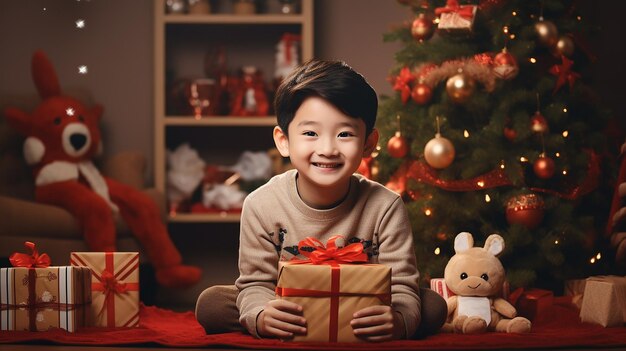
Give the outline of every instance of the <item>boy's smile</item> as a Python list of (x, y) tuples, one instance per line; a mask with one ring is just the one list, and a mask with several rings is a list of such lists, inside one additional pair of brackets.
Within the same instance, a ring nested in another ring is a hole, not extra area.
[(305, 99), (296, 112), (294, 118), (289, 125), (287, 137), (279, 127), (275, 127), (274, 134), (275, 141), (279, 150), (284, 157), (290, 156), (291, 162), (298, 172), (297, 186), (300, 196), (305, 203), (314, 208), (329, 208), (338, 204), (348, 193), (350, 178), (360, 164), (362, 157), (370, 152), (377, 142), (378, 136), (376, 130), (367, 137), (365, 124), (361, 119), (348, 116), (324, 99), (316, 96)]

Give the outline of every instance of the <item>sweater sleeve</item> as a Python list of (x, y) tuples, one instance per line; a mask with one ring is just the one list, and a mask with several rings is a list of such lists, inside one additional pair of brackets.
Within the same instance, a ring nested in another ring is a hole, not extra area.
[(240, 315), (239, 321), (253, 336), (259, 337), (256, 326), (257, 318), (267, 302), (275, 298), (275, 290), (277, 275), (277, 266), (279, 257), (275, 246), (268, 233), (263, 230), (262, 219), (254, 205), (255, 198), (250, 194), (244, 202), (241, 218), (239, 255), (239, 268), (240, 274), (234, 285), (240, 290), (237, 299), (237, 305)]
[(391, 287), (392, 299), (392, 307), (403, 316), (406, 329), (406, 338), (410, 338), (415, 332), (421, 320), (421, 303), (418, 293), (419, 289), (418, 284), (419, 274), (417, 268), (411, 227), (407, 211), (400, 197), (398, 197), (387, 210), (383, 218), (378, 232), (379, 242), (379, 263), (392, 267)]

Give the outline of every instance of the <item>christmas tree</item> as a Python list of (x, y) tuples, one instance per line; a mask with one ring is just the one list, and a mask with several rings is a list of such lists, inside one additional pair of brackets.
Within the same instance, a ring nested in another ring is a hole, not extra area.
[(585, 41), (594, 30), (577, 11), (572, 1), (484, 0), (460, 3), (452, 0), (397, 0), (412, 10), (415, 19), (385, 35), (385, 41), (401, 41), (403, 46), (396, 55), (396, 64), (389, 72), (395, 94), (382, 98), (377, 126), (381, 134), (379, 152), (363, 162), (365, 173), (403, 195), (412, 221), (418, 265), (423, 277), (442, 277), (445, 265), (454, 253), (453, 242), (458, 232), (469, 231), (481, 246), (488, 234), (497, 233), (505, 237), (506, 249), (501, 259), (507, 271), (507, 280), (515, 287), (537, 286), (559, 291), (565, 279), (609, 272), (611, 264), (610, 253), (603, 237), (612, 190), (609, 147), (605, 132), (611, 116), (599, 103), (585, 76), (585, 69), (594, 63), (595, 58)]

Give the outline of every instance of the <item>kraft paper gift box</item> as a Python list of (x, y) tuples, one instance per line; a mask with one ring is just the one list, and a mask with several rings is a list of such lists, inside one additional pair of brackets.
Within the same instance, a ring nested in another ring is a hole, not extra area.
[(620, 276), (595, 276), (587, 279), (583, 296), (580, 317), (583, 322), (599, 324), (605, 327), (622, 326), (626, 321), (626, 277)]
[(564, 296), (571, 296), (571, 302), (580, 310), (582, 306), (583, 293), (585, 289), (586, 279), (572, 279), (570, 280), (566, 280), (564, 284)]
[(139, 327), (139, 256), (137, 252), (72, 252), (70, 258), (71, 266), (82, 266), (90, 268), (92, 273), (91, 290), (91, 298), (92, 302), (89, 313), (89, 325), (97, 327)]
[(477, 5), (459, 5), (457, 0), (448, 0), (445, 7), (436, 8), (435, 13), (440, 16), (439, 20), (438, 29), (453, 33), (470, 33), (473, 27), (477, 10)]
[(90, 284), (91, 280), (91, 272), (88, 268), (64, 266), (54, 266), (42, 268), (16, 267), (12, 268), (0, 268), (0, 330), (31, 331), (45, 331), (51, 328), (60, 328), (72, 332), (85, 325), (86, 319), (85, 315), (88, 308), (91, 296)]
[(303, 315), (307, 322), (307, 335), (295, 335), (292, 341), (349, 342), (362, 342), (354, 334), (350, 322), (353, 318), (353, 313), (368, 306), (390, 304), (391, 269), (387, 266), (376, 264), (300, 264), (289, 262), (280, 262), (278, 282), (276, 290), (278, 298), (288, 300), (303, 306)]

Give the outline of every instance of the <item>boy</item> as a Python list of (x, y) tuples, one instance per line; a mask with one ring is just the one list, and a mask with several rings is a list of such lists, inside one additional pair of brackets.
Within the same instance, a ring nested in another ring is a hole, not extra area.
[(298, 242), (309, 235), (325, 243), (332, 235), (341, 234), (347, 243), (362, 242), (371, 263), (386, 264), (392, 268), (392, 305), (369, 307), (356, 312), (351, 322), (355, 335), (369, 341), (382, 341), (413, 337), (419, 325), (422, 334), (438, 330), (445, 320), (447, 312), (445, 301), (434, 292), (419, 288), (412, 235), (407, 212), (399, 195), (374, 182), (355, 174), (362, 158), (370, 154), (378, 142), (378, 131), (374, 128), (377, 110), (377, 94), (360, 74), (342, 62), (313, 60), (301, 66), (285, 79), (277, 91), (275, 105), (279, 124), (273, 133), (275, 143), (282, 156), (289, 157), (295, 169), (276, 176), (246, 198), (242, 211), (239, 262), (240, 275), (235, 287), (215, 287), (207, 289), (200, 295), (196, 308), (197, 319), (209, 333), (240, 329), (233, 317), (235, 298), (241, 325), (254, 336), (284, 338), (306, 333), (306, 320), (301, 316), (302, 306), (275, 298), (278, 261), (300, 257), (297, 247)]

